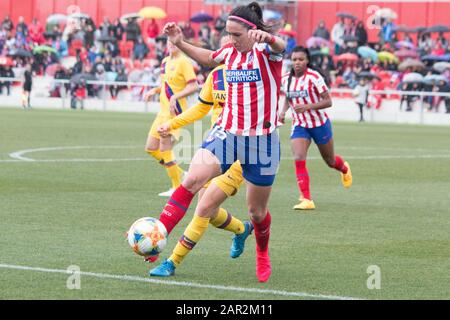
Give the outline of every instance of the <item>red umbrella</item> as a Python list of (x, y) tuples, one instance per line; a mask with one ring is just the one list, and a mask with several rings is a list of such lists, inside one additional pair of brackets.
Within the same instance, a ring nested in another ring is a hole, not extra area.
[(336, 57), (336, 60), (339, 61), (346, 61), (355, 62), (359, 59), (357, 55), (352, 53), (345, 53)]
[(0, 56), (0, 65), (5, 66), (12, 66), (13, 64), (13, 60), (9, 57), (4, 56)]
[(64, 69), (64, 68), (61, 64), (55, 63), (50, 65), (46, 68), (45, 72), (48, 76), (52, 76), (52, 78), (59, 69)]
[(417, 58), (419, 57), (418, 53), (414, 50), (413, 50), (402, 49), (395, 52), (394, 51), (395, 56), (399, 57), (400, 58)]

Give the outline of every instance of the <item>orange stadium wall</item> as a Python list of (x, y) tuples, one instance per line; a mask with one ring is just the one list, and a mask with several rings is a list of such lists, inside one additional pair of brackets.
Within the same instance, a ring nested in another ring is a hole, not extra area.
[[(365, 23), (372, 13), (369, 8), (372, 4), (381, 7), (391, 7), (400, 17), (394, 22), (399, 25), (416, 26), (430, 26), (436, 24), (449, 24), (450, 2), (441, 2), (427, 1), (421, 2), (413, 1), (409, 2), (373, 1), (343, 1), (298, 1), (296, 10), (281, 4), (277, 5), (275, 0), (270, 6), (275, 8), (284, 13), (287, 19), (296, 29), (299, 41), (303, 42), (312, 34), (320, 19), (324, 19), (329, 30), (336, 21), (335, 13), (339, 11), (345, 11), (362, 18)], [(167, 12), (170, 20), (179, 21), (188, 20), (190, 16), (199, 11), (204, 11), (216, 16), (224, 6), (220, 5), (205, 5), (203, 0), (0, 0), (0, 12), (4, 15), (9, 13), (15, 23), (19, 16), (23, 16), (28, 23), (34, 17), (44, 23), (47, 16), (53, 13), (67, 13), (68, 8), (72, 5), (78, 6), (82, 12), (89, 14), (98, 23), (102, 21), (105, 15), (112, 19), (127, 13), (134, 12), (145, 6), (159, 6)], [(369, 30), (369, 41), (376, 41), (378, 30)], [(161, 25), (166, 21), (160, 21)], [(0, 20), (4, 20), (1, 15)]]

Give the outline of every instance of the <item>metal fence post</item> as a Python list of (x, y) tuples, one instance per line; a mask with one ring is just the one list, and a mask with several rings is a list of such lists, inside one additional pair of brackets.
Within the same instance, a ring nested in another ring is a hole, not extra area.
[(420, 100), (421, 98), (420, 107), (420, 124), (424, 124), (424, 97), (423, 92), (420, 92)]
[(106, 81), (103, 81), (103, 111), (107, 110), (106, 109)]

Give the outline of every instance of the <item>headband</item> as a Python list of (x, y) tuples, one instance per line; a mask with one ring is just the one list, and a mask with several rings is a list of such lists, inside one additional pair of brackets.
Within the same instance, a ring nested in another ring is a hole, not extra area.
[(253, 23), (245, 19), (238, 16), (230, 16), (227, 18), (234, 20), (238, 20), (248, 25), (253, 29), (257, 29), (257, 26)]

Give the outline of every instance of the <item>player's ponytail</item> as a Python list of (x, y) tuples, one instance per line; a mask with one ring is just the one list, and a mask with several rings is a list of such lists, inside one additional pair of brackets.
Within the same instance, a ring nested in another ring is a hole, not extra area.
[(249, 29), (256, 29), (265, 31), (270, 33), (272, 32), (271, 28), (264, 23), (263, 18), (263, 12), (261, 6), (256, 2), (252, 2), (252, 3), (234, 8), (229, 14), (228, 19), (241, 24)]
[[(311, 61), (311, 57), (309, 49), (305, 47), (301, 46), (297, 46), (295, 47), (294, 47), (291, 54), (297, 52), (303, 52), (306, 56), (308, 61), (307, 66), (307, 68), (311, 69), (319, 73), (324, 79), (327, 84), (328, 80), (327, 78), (319, 69), (312, 65)], [(291, 74), (293, 74), (294, 70), (293, 67), (291, 70)]]

